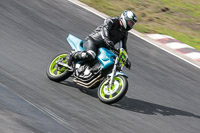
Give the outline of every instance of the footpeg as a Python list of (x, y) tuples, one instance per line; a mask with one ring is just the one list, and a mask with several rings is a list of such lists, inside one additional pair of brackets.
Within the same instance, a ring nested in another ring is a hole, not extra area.
[(62, 62), (58, 62), (57, 64), (68, 68), (69, 70), (67, 71), (73, 72), (74, 71), (73, 67), (69, 66), (69, 65)]

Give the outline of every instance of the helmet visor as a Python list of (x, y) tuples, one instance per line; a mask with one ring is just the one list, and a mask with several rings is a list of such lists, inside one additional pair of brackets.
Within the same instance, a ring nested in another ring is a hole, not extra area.
[(135, 23), (134, 21), (130, 20), (128, 20), (127, 23), (128, 27), (131, 29), (134, 27)]

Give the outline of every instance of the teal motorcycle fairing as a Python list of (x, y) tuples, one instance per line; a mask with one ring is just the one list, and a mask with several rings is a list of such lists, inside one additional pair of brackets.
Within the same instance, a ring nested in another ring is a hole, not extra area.
[(97, 57), (101, 64), (101, 68), (104, 69), (105, 69), (112, 65), (113, 64), (114, 64), (113, 56), (115, 59), (116, 55), (112, 53), (112, 52), (105, 48), (100, 48), (98, 49), (100, 53)]
[[(124, 76), (128, 78), (129, 77), (125, 74), (121, 72), (116, 72), (115, 77), (119, 75), (120, 75)], [(107, 75), (109, 76), (110, 77), (111, 77), (111, 73)]]
[(68, 41), (73, 50), (78, 51), (84, 51), (84, 48), (80, 45), (83, 44), (83, 41), (80, 39), (76, 37), (71, 34), (69, 34), (68, 38), (67, 36), (67, 41)]
[[(101, 68), (104, 69), (105, 69), (112, 65), (113, 63), (114, 65), (114, 60), (112, 59), (116, 57), (116, 55), (107, 49), (105, 48), (100, 48), (98, 49), (100, 53), (97, 57), (101, 64)], [(83, 41), (80, 39), (76, 37), (71, 34), (69, 34), (68, 38), (67, 36), (67, 41), (68, 41), (73, 50), (78, 51), (82, 51), (86, 50), (80, 45), (83, 44)]]

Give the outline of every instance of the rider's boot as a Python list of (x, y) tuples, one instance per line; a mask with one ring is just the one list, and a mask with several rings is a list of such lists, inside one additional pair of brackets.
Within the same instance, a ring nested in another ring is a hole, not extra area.
[(70, 53), (70, 54), (66, 56), (67, 66), (68, 64), (69, 71), (73, 71), (73, 63), (75, 59), (73, 57), (74, 53)]
[(90, 50), (88, 51), (80, 51), (76, 52), (73, 54), (73, 58), (76, 60), (83, 61), (91, 61), (95, 59), (96, 55), (96, 53), (94, 51)]
[(67, 59), (67, 62), (69, 67), (73, 68), (73, 62), (78, 60), (81, 61), (89, 61), (94, 59), (96, 55), (95, 52), (92, 56), (92, 54), (89, 53), (91, 52), (83, 51), (79, 51), (71, 53), (70, 53)]
[(67, 58), (67, 64), (70, 66), (72, 66), (72, 63), (74, 59), (73, 58), (73, 53), (71, 53), (67, 56), (69, 57), (65, 57)]

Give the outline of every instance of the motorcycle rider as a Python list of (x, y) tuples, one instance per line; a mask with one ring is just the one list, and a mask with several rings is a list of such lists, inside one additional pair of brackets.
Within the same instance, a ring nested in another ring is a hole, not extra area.
[[(105, 19), (104, 23), (95, 29), (90, 35), (86, 37), (86, 41), (84, 44), (85, 51), (80, 51), (72, 53), (68, 56), (68, 65), (71, 67), (74, 60), (89, 61), (91, 61), (95, 59), (97, 51), (99, 47), (104, 47), (110, 49), (108, 48), (113, 48), (116, 43), (120, 43), (120, 47), (124, 48), (127, 52), (127, 47), (126, 43), (127, 41), (128, 31), (132, 29), (136, 23), (137, 21), (137, 17), (134, 12), (133, 12), (129, 10), (125, 10), (121, 15), (119, 19), (119, 17), (110, 17), (106, 19)], [(131, 61), (127, 61), (125, 65), (126, 67), (130, 69), (131, 65)]]

